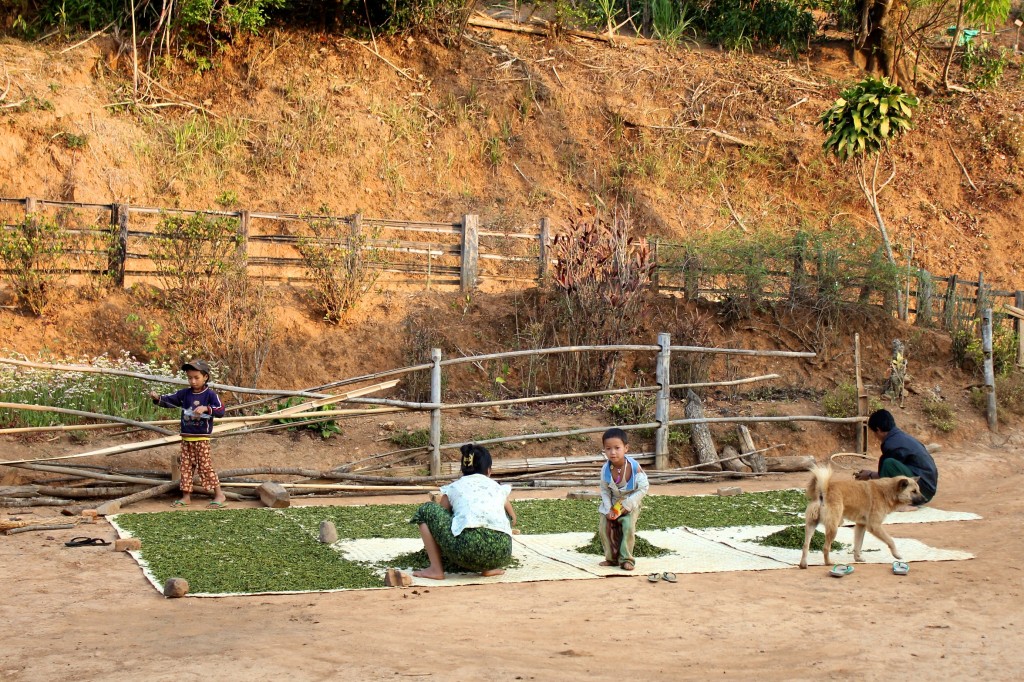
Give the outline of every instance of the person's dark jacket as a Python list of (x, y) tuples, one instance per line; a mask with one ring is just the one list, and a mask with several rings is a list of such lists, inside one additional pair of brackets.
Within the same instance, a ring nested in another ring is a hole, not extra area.
[(923, 493), (932, 498), (937, 491), (938, 472), (934, 460), (923, 444), (895, 426), (887, 435), (881, 444), (882, 455), (879, 461), (879, 472), (883, 462), (887, 459), (892, 458), (900, 462), (914, 472), (915, 476), (920, 477), (919, 484)]

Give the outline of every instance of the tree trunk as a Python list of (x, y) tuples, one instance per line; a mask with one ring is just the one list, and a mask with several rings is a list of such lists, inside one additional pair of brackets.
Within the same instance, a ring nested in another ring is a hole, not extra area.
[[(693, 423), (691, 427), (691, 438), (699, 464), (704, 465), (701, 469), (709, 471), (722, 471), (722, 465), (718, 460), (716, 449), (708, 425), (704, 423)], [(692, 390), (688, 390), (684, 414), (686, 419), (704, 419), (704, 414), (701, 399)]]
[(901, 85), (907, 92), (913, 92), (912, 80), (902, 62), (902, 45), (899, 34), (899, 21), (896, 15), (907, 10), (902, 4), (895, 7), (893, 0), (861, 0), (860, 11), (861, 20), (855, 37), (853, 46), (855, 63), (869, 73), (886, 77), (894, 84)]
[(949, 73), (956, 49), (963, 31), (963, 20), (965, 8), (964, 0), (959, 0), (956, 23), (956, 28), (944, 67), (942, 77), (944, 85), (950, 89)]

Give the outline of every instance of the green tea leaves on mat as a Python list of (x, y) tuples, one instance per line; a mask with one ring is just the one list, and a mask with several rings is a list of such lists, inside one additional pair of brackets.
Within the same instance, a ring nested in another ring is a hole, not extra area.
[(525, 534), (551, 534), (569, 532), (580, 532), (593, 531), (598, 525), (598, 502), (593, 500), (557, 499), (518, 500), (512, 503), (517, 515), (517, 527)]
[[(670, 550), (656, 546), (640, 536), (636, 536), (634, 548), (634, 556), (641, 558), (651, 558), (663, 556), (672, 552)], [(585, 554), (603, 556), (603, 549), (601, 545), (599, 536), (596, 532), (589, 542), (585, 545), (576, 548), (576, 551)]]
[(162, 583), (172, 576), (188, 579), (192, 593), (216, 593), (324, 590), (344, 588), (381, 587), (384, 583), (370, 568), (345, 560), (283, 515), (259, 508), (195, 513), (170, 512), (147, 514), (121, 514), (117, 523), (143, 541), (142, 555), (156, 579)]
[[(758, 538), (757, 543), (766, 546), (794, 549), (802, 549), (805, 537), (805, 526), (793, 525), (764, 537)], [(817, 530), (813, 533), (810, 549), (816, 552), (822, 551), (825, 543), (825, 537), (822, 532)], [(831, 546), (831, 551), (839, 551), (844, 549), (845, 545), (834, 540)]]
[(419, 504), (392, 504), (390, 505), (293, 507), (276, 512), (293, 519), (303, 527), (316, 529), (321, 521), (328, 520), (335, 524), (340, 538), (419, 538), (419, 531), (417, 526), (409, 522)]

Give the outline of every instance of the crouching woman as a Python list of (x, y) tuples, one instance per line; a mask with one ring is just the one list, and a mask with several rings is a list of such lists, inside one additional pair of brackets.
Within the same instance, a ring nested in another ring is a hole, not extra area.
[(440, 489), (442, 496), (439, 502), (430, 502), (422, 504), (412, 518), (410, 523), (418, 524), (430, 565), (427, 569), (413, 572), (418, 577), (441, 580), (445, 577), (442, 558), (448, 563), (485, 576), (500, 576), (511, 559), (511, 544), (512, 527), (516, 522), (515, 513), (508, 499), (512, 486), (499, 484), (490, 478), (492, 461), (490, 453), (481, 446), (467, 444), (462, 447), (461, 478)]

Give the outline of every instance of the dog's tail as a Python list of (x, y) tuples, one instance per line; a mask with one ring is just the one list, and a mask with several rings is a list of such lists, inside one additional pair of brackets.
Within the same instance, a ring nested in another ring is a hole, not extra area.
[(807, 488), (806, 492), (808, 503), (806, 514), (808, 519), (818, 520), (820, 517), (820, 510), (824, 505), (832, 475), (832, 470), (830, 466), (826, 465), (816, 465), (811, 469), (812, 477)]

